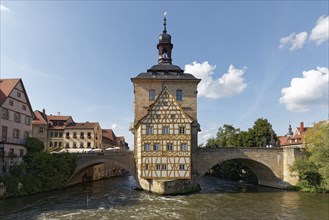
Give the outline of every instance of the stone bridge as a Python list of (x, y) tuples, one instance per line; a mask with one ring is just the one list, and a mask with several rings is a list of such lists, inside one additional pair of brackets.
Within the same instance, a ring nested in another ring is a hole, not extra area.
[(303, 155), (299, 148), (203, 148), (198, 148), (194, 154), (193, 159), (193, 168), (192, 172), (194, 177), (197, 181), (210, 169), (216, 165), (229, 160), (235, 160), (241, 162), (253, 172), (257, 176), (259, 185), (269, 186), (276, 188), (285, 188), (288, 186), (297, 184), (297, 177), (290, 172), (289, 168), (297, 158), (301, 158)]
[[(297, 148), (198, 148), (193, 151), (192, 156), (192, 182), (199, 182), (200, 178), (210, 169), (216, 165), (228, 160), (236, 160), (241, 162), (251, 170), (258, 177), (258, 184), (278, 188), (285, 188), (288, 186), (297, 184), (297, 177), (290, 173), (289, 167), (297, 158), (301, 158), (304, 154)], [(123, 151), (121, 152), (112, 152), (101, 154), (78, 154), (78, 162), (73, 176), (87, 168), (95, 165), (109, 162), (126, 170), (138, 181), (133, 151)]]
[(117, 152), (95, 153), (87, 153), (77, 154), (78, 158), (77, 165), (73, 175), (72, 174), (72, 179), (78, 174), (82, 171), (88, 168), (99, 164), (110, 163), (115, 166), (119, 166), (127, 171), (137, 180), (135, 164), (134, 156), (133, 151), (119, 151)]

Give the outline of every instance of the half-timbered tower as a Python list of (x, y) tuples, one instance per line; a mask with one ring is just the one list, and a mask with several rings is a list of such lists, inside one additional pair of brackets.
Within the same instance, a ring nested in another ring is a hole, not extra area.
[(166, 17), (164, 17), (164, 28), (157, 45), (158, 53), (158, 63), (136, 77), (131, 79), (134, 86), (134, 109), (135, 117), (132, 129), (134, 136), (134, 145), (136, 165), (140, 184), (145, 189), (159, 192), (159, 190), (151, 189), (157, 181), (165, 182), (177, 180), (188, 180), (192, 178), (192, 173), (191, 171), (193, 151), (197, 146), (197, 135), (199, 128), (197, 121), (197, 86), (200, 81), (191, 74), (186, 73), (178, 66), (172, 64), (172, 53), (173, 45), (171, 42), (171, 36), (167, 34), (166, 25)]

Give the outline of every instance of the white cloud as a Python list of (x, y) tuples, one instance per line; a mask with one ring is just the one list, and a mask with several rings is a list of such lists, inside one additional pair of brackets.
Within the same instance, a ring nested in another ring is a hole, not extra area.
[(328, 82), (329, 72), (328, 68), (324, 67), (318, 67), (314, 70), (304, 71), (302, 78), (292, 78), (290, 87), (283, 88), (281, 91), (282, 92), (282, 96), (279, 100), (281, 104), (285, 104), (287, 109), (291, 111), (304, 112), (310, 110), (311, 106), (316, 105), (328, 105)]
[(247, 86), (243, 77), (244, 73), (245, 73), (246, 67), (242, 69), (237, 69), (232, 65), (229, 66), (228, 72), (224, 74), (220, 77), (218, 79), (214, 79), (213, 76), (216, 66), (210, 64), (206, 61), (202, 63), (198, 63), (195, 61), (191, 64), (185, 65), (185, 72), (193, 74), (197, 78), (202, 79), (198, 86), (198, 95), (203, 96), (209, 98), (220, 98), (227, 97), (241, 93)]
[(291, 51), (293, 50), (302, 48), (307, 39), (308, 35), (307, 32), (301, 32), (297, 34), (293, 33), (288, 36), (284, 37), (280, 39), (280, 43), (279, 48), (283, 48), (286, 46), (288, 46)]
[(5, 11), (10, 12), (10, 9), (7, 7), (1, 4), (0, 7), (0, 11), (4, 12)]
[(122, 130), (123, 128), (123, 127), (115, 123), (112, 125), (112, 129), (118, 130)]
[(325, 41), (329, 39), (329, 16), (325, 17), (323, 14), (317, 21), (315, 26), (312, 30), (311, 34), (310, 35), (310, 40), (312, 40), (316, 42), (317, 44), (318, 45)]
[(205, 145), (207, 144), (207, 140), (216, 136), (217, 131), (218, 130), (214, 127), (204, 130), (202, 130), (202, 131), (198, 133), (198, 140), (199, 144), (203, 144)]
[[(318, 19), (309, 36), (309, 41), (314, 41), (319, 45), (329, 39), (329, 16), (325, 17), (325, 14)], [(297, 34), (293, 33), (285, 37), (281, 37), (279, 47), (281, 49), (285, 47), (288, 47), (291, 51), (293, 50), (302, 48), (307, 40), (308, 36), (308, 33), (304, 31)]]

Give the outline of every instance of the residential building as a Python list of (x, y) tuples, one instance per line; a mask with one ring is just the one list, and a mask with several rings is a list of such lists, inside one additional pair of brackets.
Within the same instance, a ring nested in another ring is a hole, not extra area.
[(104, 150), (102, 143), (102, 132), (100, 126), (98, 122), (90, 122), (76, 123), (71, 116), (63, 116), (58, 113), (57, 115), (47, 115), (44, 109), (42, 112), (38, 111), (34, 111), (33, 127), (33, 131), (32, 135), (37, 138), (44, 142), (45, 146), (48, 151), (57, 151), (65, 149), (65, 151), (72, 152), (77, 152), (88, 151), (92, 149), (97, 149)]
[(98, 122), (87, 122), (89, 121), (82, 123), (71, 123), (67, 125), (66, 126), (64, 132), (64, 143), (65, 145), (63, 147), (68, 150), (71, 149), (78, 149), (88, 151), (91, 149), (97, 149), (104, 150), (104, 148), (102, 144), (102, 131), (100, 126)]
[[(0, 109), (1, 113), (0, 128), (0, 151), (2, 156), (1, 160), (2, 160), (1, 166), (5, 165), (7, 168), (12, 164), (19, 163), (24, 155), (28, 152), (25, 146), (27, 138), (30, 136), (32, 129), (31, 123), (33, 115), (33, 111), (26, 91), (23, 83), (22, 79), (16, 78), (18, 79), (0, 79)], [(0, 174), (2, 170), (4, 169), (0, 169)]]
[(63, 116), (59, 114), (61, 113), (57, 113), (57, 115), (49, 115), (47, 116), (48, 122), (48, 129), (47, 127), (48, 133), (48, 141), (46, 144), (47, 148), (56, 151), (64, 148), (65, 141), (63, 138), (66, 129), (68, 125), (74, 123), (73, 118), (70, 116)]
[(305, 133), (306, 133), (309, 128), (310, 127), (304, 127), (304, 122), (300, 122), (300, 126), (295, 129), (295, 132), (292, 132), (292, 128), (291, 125), (289, 125), (288, 132), (285, 136), (280, 136), (278, 137), (280, 142), (280, 147), (299, 148), (300, 148), (303, 146)]
[(121, 150), (119, 151), (129, 150), (128, 144), (125, 142), (125, 138), (122, 136), (117, 137), (113, 131), (112, 129), (102, 129), (102, 140), (104, 149), (111, 150)]
[(129, 150), (130, 149), (128, 144), (125, 140), (125, 137), (123, 136), (119, 136), (117, 137), (119, 144), (120, 148), (122, 148), (122, 150)]
[(43, 142), (45, 146), (46, 149), (54, 150), (58, 150), (63, 148), (64, 144), (63, 133), (64, 135), (64, 130), (68, 124), (73, 123), (75, 122), (71, 116), (61, 116), (59, 112), (57, 115), (51, 115), (53, 114), (47, 115), (44, 108), (42, 112), (38, 111), (39, 110), (34, 111), (34, 117), (32, 123), (32, 136), (37, 138)]

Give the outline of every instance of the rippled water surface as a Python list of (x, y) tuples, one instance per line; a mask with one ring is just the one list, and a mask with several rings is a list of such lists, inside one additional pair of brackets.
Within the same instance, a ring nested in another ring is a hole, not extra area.
[(202, 181), (202, 191), (194, 194), (179, 196), (161, 196), (141, 191), (134, 190), (135, 182), (130, 176), (109, 179), (95, 182), (90, 185), (78, 185), (64, 190), (56, 191), (20, 198), (16, 198), (0, 201), (0, 219), (105, 219), (175, 219), (279, 219), (305, 219), (324, 220), (329, 219), (329, 194), (315, 194), (283, 191), (257, 186), (248, 186), (233, 182), (218, 179), (211, 177), (204, 177)]

